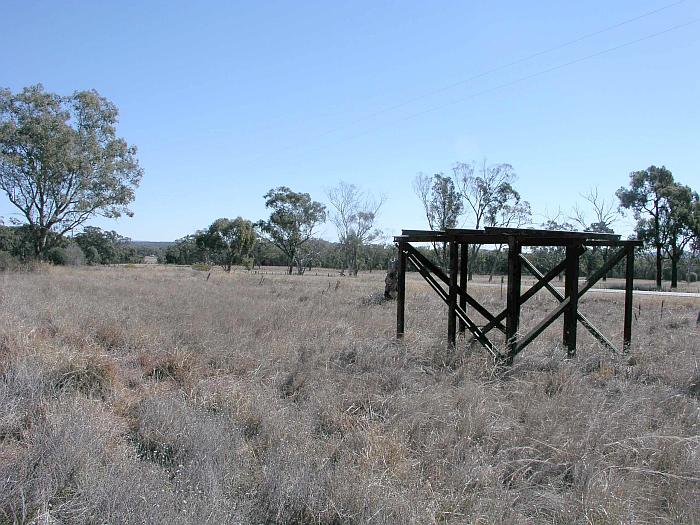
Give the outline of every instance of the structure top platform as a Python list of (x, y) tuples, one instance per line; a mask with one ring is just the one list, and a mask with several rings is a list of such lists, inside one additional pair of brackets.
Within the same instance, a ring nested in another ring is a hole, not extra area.
[(642, 241), (634, 240), (621, 240), (621, 236), (616, 234), (593, 232), (496, 227), (487, 227), (482, 230), (478, 229), (413, 230), (402, 230), (402, 235), (394, 237), (395, 242), (453, 242), (488, 244), (495, 244), (508, 243), (512, 239), (525, 246), (578, 244), (605, 245), (611, 246), (628, 245), (640, 245)]

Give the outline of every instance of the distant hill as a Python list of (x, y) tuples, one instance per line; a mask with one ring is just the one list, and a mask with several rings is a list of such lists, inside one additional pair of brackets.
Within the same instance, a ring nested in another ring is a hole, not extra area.
[(167, 249), (176, 243), (173, 241), (130, 241), (126, 244), (131, 248), (140, 256), (154, 255), (159, 256), (164, 255)]
[(140, 249), (138, 248), (147, 249), (162, 250), (166, 249), (170, 246), (176, 243), (173, 241), (143, 241), (133, 240), (128, 243), (135, 248)]

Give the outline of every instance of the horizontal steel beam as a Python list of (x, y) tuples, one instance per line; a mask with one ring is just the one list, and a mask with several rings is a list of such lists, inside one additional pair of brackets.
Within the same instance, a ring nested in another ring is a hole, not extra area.
[(523, 238), (532, 237), (544, 239), (552, 238), (569, 239), (609, 240), (619, 240), (621, 236), (617, 234), (560, 230), (527, 229), (521, 228), (497, 227), (485, 227), (484, 230), (487, 234), (491, 233), (513, 235)]

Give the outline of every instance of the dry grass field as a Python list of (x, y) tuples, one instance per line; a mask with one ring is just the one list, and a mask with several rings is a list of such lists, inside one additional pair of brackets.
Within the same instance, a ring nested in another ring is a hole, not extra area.
[[(416, 523), (610, 524), (627, 523), (700, 523), (700, 396), (698, 299), (661, 299), (644, 295), (635, 299), (634, 343), (630, 355), (610, 355), (580, 328), (578, 357), (567, 361), (560, 344), (561, 321), (557, 322), (504, 373), (497, 373), (484, 351), (461, 340), (458, 352), (445, 348), (445, 308), (413, 274), (408, 283), (407, 335), (401, 344), (394, 340), (395, 305), (373, 300), (384, 284), (379, 273), (352, 278), (211, 273), (164, 267), (95, 267), (0, 275), (0, 523), (244, 523), (265, 524)], [(622, 326), (622, 295), (592, 293), (582, 302), (582, 310), (619, 344)], [(543, 291), (522, 314), (524, 330), (555, 303)], [(473, 287), (473, 293), (497, 310), (501, 301), (498, 287)]]

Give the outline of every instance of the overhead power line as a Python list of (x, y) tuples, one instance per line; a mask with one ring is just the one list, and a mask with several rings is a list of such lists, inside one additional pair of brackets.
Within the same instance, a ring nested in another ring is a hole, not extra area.
[[(382, 127), (413, 119), (432, 112), (496, 91), (512, 86), (557, 70), (565, 68), (639, 43), (697, 23), (700, 18), (695, 18), (688, 21), (651, 34), (580, 57), (515, 79), (471, 94), (467, 96), (420, 111), (406, 116), (383, 123)], [(331, 144), (327, 144), (307, 151), (307, 153), (322, 149), (363, 136), (375, 130), (377, 126), (344, 138)]]
[(662, 35), (691, 25), (700, 21), (700, 17), (688, 21), (648, 35), (616, 45), (594, 53), (565, 62), (507, 82), (472, 94), (466, 97), (451, 101), (407, 116), (397, 120), (394, 122), (399, 122), (417, 117), (482, 95), (520, 83), (525, 81), (560, 69), (613, 52)]
[[(318, 140), (352, 126), (372, 119), (376, 117), (415, 103), (427, 98), (450, 90), (454, 88), (532, 60), (538, 57), (546, 55), (616, 29), (667, 10), (686, 2), (686, 0), (679, 0), (640, 14), (605, 27), (582, 35), (578, 37), (544, 49), (514, 60), (483, 71), (471, 76), (431, 90), (426, 91), (410, 98), (341, 124), (316, 135), (308, 140)], [(281, 148), (280, 152), (295, 149), (295, 146), (291, 145)]]
[(375, 111), (371, 113), (322, 133), (318, 139), (350, 126), (406, 106), (431, 96), (436, 95), (492, 74), (532, 60), (538, 57), (549, 54), (621, 27), (684, 3), (687, 0), (680, 0), (649, 11), (598, 30), (580, 36), (576, 38), (536, 52), (514, 60), (483, 71), (467, 78), (424, 92), (411, 98)]

